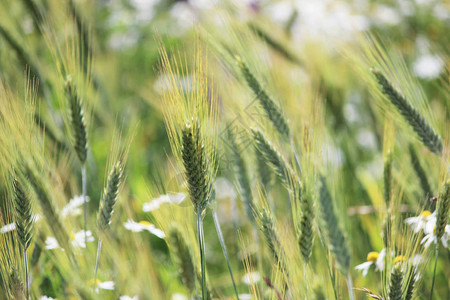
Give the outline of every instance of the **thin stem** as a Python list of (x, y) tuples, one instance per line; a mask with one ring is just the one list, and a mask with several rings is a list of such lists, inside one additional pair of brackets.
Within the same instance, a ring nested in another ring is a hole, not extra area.
[(430, 298), (428, 299), (432, 300), (433, 293), (435, 280), (436, 270), (438, 257), (439, 241), (438, 241), (435, 248), (435, 259), (433, 272), (432, 283), (431, 285)]
[(222, 249), (225, 259), (226, 260), (229, 272), (232, 282), (233, 286), (237, 299), (239, 299), (239, 295), (237, 289), (233, 275), (233, 274), (226, 246), (223, 237), (219, 221), (215, 210), (212, 211), (213, 218), (217, 233)]
[(348, 289), (349, 297), (350, 300), (354, 300), (355, 299), (353, 289), (352, 279), (351, 278), (350, 273), (348, 273), (346, 277), (347, 285)]
[(93, 287), (94, 291), (95, 291), (97, 283), (97, 274), (99, 263), (99, 261), (101, 250), (102, 241), (101, 238), (98, 238), (98, 244), (97, 249), (96, 262), (94, 276), (94, 283)]
[(82, 181), (82, 193), (84, 209), (84, 231), (85, 241), (85, 245), (87, 245), (87, 200), (86, 196), (87, 192), (87, 179), (86, 168), (86, 164), (84, 163), (81, 169)]
[(27, 254), (27, 250), (24, 248), (23, 250), (24, 260), (25, 286), (26, 299), (30, 299), (30, 287), (29, 276), (28, 263)]
[(300, 176), (302, 175), (302, 170), (301, 166), (300, 157), (297, 151), (292, 137), (290, 139), (290, 143), (295, 159), (298, 169)]
[(198, 238), (200, 254), (201, 264), (201, 269), (202, 283), (201, 281), (202, 289), (202, 299), (205, 300), (207, 299), (206, 275), (206, 270), (205, 251), (203, 227), (203, 221), (201, 213), (201, 212), (200, 208), (197, 212), (197, 226)]

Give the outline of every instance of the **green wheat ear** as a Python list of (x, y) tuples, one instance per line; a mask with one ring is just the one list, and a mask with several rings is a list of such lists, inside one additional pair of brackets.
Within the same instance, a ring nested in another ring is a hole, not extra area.
[(383, 74), (379, 70), (371, 69), (376, 78), (381, 88), (383, 93), (398, 110), (405, 119), (410, 125), (419, 137), (423, 144), (432, 152), (439, 155), (442, 153), (443, 147), (441, 139), (435, 132), (434, 130), (419, 113), (393, 86)]
[(448, 181), (445, 185), (444, 189), (441, 195), (440, 194), (439, 205), (437, 210), (436, 229), (436, 237), (438, 242), (440, 241), (445, 232), (445, 228), (447, 224), (449, 215), (450, 205), (450, 181)]
[(388, 300), (401, 300), (402, 298), (402, 289), (403, 273), (401, 269), (401, 264), (397, 263), (394, 267), (391, 273), (389, 288)]
[(32, 237), (33, 222), (32, 207), (31, 201), (28, 194), (21, 185), (16, 178), (13, 179), (14, 197), (15, 219), (17, 234), (20, 243), (24, 250), (26, 251), (31, 243)]
[(236, 142), (236, 138), (233, 132), (229, 129), (228, 135), (231, 146), (232, 154), (234, 165), (234, 169), (239, 186), (241, 195), (245, 205), (246, 209), (247, 216), (252, 223), (254, 220), (254, 205), (250, 182), (248, 175), (247, 167), (243, 158), (241, 155), (241, 152)]
[(287, 269), (285, 263), (285, 255), (284, 251), (281, 246), (275, 227), (272, 215), (267, 209), (263, 209), (259, 216), (260, 226), (267, 244), (273, 256), (276, 260), (284, 269), (287, 273)]
[(347, 247), (345, 238), (339, 226), (335, 213), (332, 199), (326, 184), (324, 176), (320, 176), (320, 193), (319, 195), (320, 209), (322, 221), (327, 236), (330, 243), (330, 248), (336, 259), (338, 268), (342, 274), (347, 275), (349, 270), (350, 262), (350, 256)]
[(278, 132), (284, 137), (289, 138), (290, 134), (288, 123), (285, 117), (280, 108), (275, 103), (267, 93), (259, 82), (244, 62), (238, 57), (236, 57), (237, 63), (248, 85), (255, 95), (263, 108), (267, 116), (270, 120)]
[(195, 208), (197, 213), (203, 214), (210, 200), (212, 191), (213, 181), (208, 165), (207, 154), (200, 135), (200, 130), (198, 124), (186, 124), (182, 131), (182, 158), (185, 169), (185, 174), (187, 181), (191, 200)]
[(307, 264), (312, 253), (313, 239), (314, 239), (313, 226), (314, 215), (310, 195), (303, 186), (303, 190), (300, 197), (301, 216), (299, 226), (299, 244), (302, 256)]
[(187, 244), (183, 236), (179, 227), (174, 225), (169, 230), (168, 238), (168, 242), (170, 246), (171, 253), (174, 261), (179, 267), (179, 273), (181, 281), (192, 294), (195, 290), (196, 278), (196, 273), (192, 256), (190, 249)]
[(103, 231), (108, 229), (110, 225), (111, 219), (114, 209), (115, 204), (117, 201), (119, 192), (123, 179), (123, 168), (121, 163), (119, 160), (113, 167), (108, 176), (106, 187), (104, 189), (102, 196), (98, 217), (98, 228)]
[(281, 155), (275, 148), (272, 144), (265, 136), (260, 130), (251, 128), (251, 132), (252, 136), (258, 150), (262, 155), (266, 161), (269, 166), (273, 169), (276, 174), (286, 186), (288, 188), (294, 191), (296, 187), (296, 183), (295, 176), (293, 171)]
[(84, 108), (83, 103), (78, 93), (73, 86), (72, 80), (69, 76), (66, 82), (66, 97), (67, 97), (70, 109), (71, 122), (72, 130), (74, 138), (74, 148), (77, 155), (82, 165), (85, 163), (87, 157), (88, 141), (86, 125)]
[(416, 281), (416, 277), (417, 275), (415, 267), (412, 267), (409, 272), (409, 276), (404, 278), (407, 280), (408, 280), (406, 285), (405, 300), (409, 300), (413, 299), (415, 285)]

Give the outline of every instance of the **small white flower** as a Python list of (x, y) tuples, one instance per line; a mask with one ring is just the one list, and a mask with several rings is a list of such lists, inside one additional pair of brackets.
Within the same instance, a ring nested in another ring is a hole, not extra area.
[(426, 228), (428, 223), (433, 221), (433, 218), (435, 218), (435, 213), (432, 214), (429, 210), (424, 210), (420, 215), (416, 217), (412, 217), (405, 219), (405, 223), (411, 226), (415, 233), (417, 233)]
[(188, 300), (188, 297), (186, 295), (179, 293), (175, 293), (173, 294), (172, 295), (171, 300)]
[(367, 256), (367, 261), (361, 264), (356, 266), (355, 269), (361, 271), (364, 278), (367, 275), (370, 268), (374, 263), (376, 271), (382, 271), (384, 268), (384, 259), (386, 255), (386, 249), (381, 249), (380, 253), (376, 252), (369, 252)]
[(99, 282), (97, 285), (98, 288), (108, 290), (114, 290), (115, 286), (114, 282), (112, 281), (106, 281), (104, 282)]
[(248, 272), (250, 273), (246, 273), (242, 278), (242, 282), (247, 285), (251, 285), (256, 283), (260, 281), (260, 276), (259, 272)]
[[(433, 225), (434, 225), (432, 230), (430, 230), (431, 225), (427, 227), (424, 231), (426, 234), (422, 240), (420, 244), (424, 244), (424, 247), (427, 248), (433, 243), (437, 244), (438, 242), (437, 237), (435, 234), (435, 221)], [(448, 248), (448, 241), (450, 238), (450, 225), (446, 225), (444, 233), (440, 240), (442, 244), (445, 248)]]
[[(83, 196), (76, 196), (70, 200), (69, 203), (64, 206), (61, 211), (61, 216), (64, 217), (71, 215), (73, 216), (81, 214), (81, 210), (80, 207), (84, 204), (84, 200)], [(90, 198), (86, 196), (86, 202), (90, 202)]]
[[(85, 236), (85, 231), (83, 230), (82, 230), (74, 234), (72, 232), (71, 241), (74, 248), (86, 248), (86, 245), (85, 241), (89, 242), (93, 242), (94, 238), (91, 231), (86, 231), (86, 237)], [(47, 237), (45, 242), (46, 246), (44, 247), (48, 250), (55, 249), (61, 249), (61, 248), (56, 238), (52, 237)]]
[(164, 238), (166, 237), (165, 233), (161, 230), (155, 227), (154, 225), (147, 221), (143, 221), (137, 222), (134, 221), (129, 219), (125, 224), (124, 222), (124, 227), (128, 230), (132, 231), (133, 232), (140, 232), (144, 230), (146, 230), (152, 234), (160, 238)]
[(239, 300), (251, 300), (252, 298), (253, 297), (249, 294), (239, 294), (238, 297), (239, 295)]
[(440, 75), (444, 68), (444, 64), (442, 60), (437, 56), (427, 54), (420, 57), (414, 62), (413, 68), (414, 72), (419, 78), (428, 79), (434, 79)]
[(43, 295), (45, 296), (42, 296), (38, 299), (41, 300), (57, 300), (54, 298), (50, 297)]
[(150, 212), (160, 208), (160, 206), (165, 203), (170, 203), (177, 204), (181, 203), (185, 200), (186, 196), (184, 193), (180, 193), (172, 194), (168, 194), (162, 195), (157, 198), (156, 198), (149, 202), (143, 204), (143, 211), (146, 212)]
[(139, 300), (139, 297), (137, 295), (133, 297), (131, 297), (127, 295), (122, 295), (124, 296), (120, 296), (119, 300)]
[(16, 225), (14, 222), (9, 224), (3, 226), (3, 227), (0, 228), (0, 233), (6, 233), (12, 231), (16, 229)]

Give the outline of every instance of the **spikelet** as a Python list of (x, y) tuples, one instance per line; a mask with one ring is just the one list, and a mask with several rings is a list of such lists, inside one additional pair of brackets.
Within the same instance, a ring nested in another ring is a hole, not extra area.
[(195, 283), (196, 273), (192, 256), (190, 249), (187, 244), (181, 232), (180, 228), (174, 225), (169, 229), (168, 240), (173, 260), (179, 267), (179, 273), (181, 280), (186, 288), (192, 293), (194, 292), (195, 288)]
[(10, 272), (9, 277), (6, 282), (8, 285), (9, 299), (13, 299), (24, 300), (26, 299), (24, 292), (24, 284), (21, 278), (20, 278), (18, 270), (14, 267), (13, 267)]
[(102, 231), (109, 229), (111, 219), (114, 209), (115, 204), (118, 198), (119, 191), (123, 180), (123, 170), (122, 163), (119, 159), (113, 166), (108, 176), (107, 182), (103, 192), (98, 215), (97, 221), (98, 229)]
[(270, 120), (277, 131), (284, 137), (289, 138), (290, 134), (289, 126), (287, 121), (281, 110), (270, 97), (244, 62), (238, 57), (236, 57), (237, 63), (248, 85), (255, 95), (263, 108), (267, 116)]
[(26, 252), (31, 242), (32, 238), (33, 220), (31, 199), (16, 178), (13, 179), (14, 197), (14, 201), (16, 230), (19, 241), (21, 245)]
[(301, 194), (300, 201), (301, 215), (299, 227), (299, 244), (302, 256), (305, 262), (308, 263), (312, 252), (314, 234), (313, 231), (313, 226), (314, 214), (311, 200), (310, 195), (306, 190), (305, 186), (303, 184), (303, 190)]
[(398, 263), (393, 267), (393, 269), (391, 273), (390, 281), (388, 295), (388, 300), (401, 300), (402, 298), (402, 289), (403, 273), (401, 269), (401, 265), (402, 264)]
[(326, 185), (325, 178), (322, 176), (320, 176), (320, 192), (319, 196), (320, 208), (321, 216), (325, 231), (329, 241), (331, 250), (334, 255), (336, 259), (338, 268), (342, 274), (347, 275), (349, 269), (350, 263), (350, 256), (347, 247), (346, 243), (345, 238), (341, 230), (337, 219), (335, 213), (331, 196)]
[(239, 186), (240, 192), (246, 208), (247, 217), (248, 217), (250, 221), (254, 222), (254, 216), (253, 214), (255, 209), (254, 206), (252, 193), (250, 185), (250, 181), (248, 176), (247, 167), (236, 142), (236, 138), (233, 132), (229, 129), (228, 135), (231, 146), (232, 153), (234, 165), (234, 169)]
[(275, 148), (272, 144), (265, 136), (260, 130), (251, 128), (251, 132), (252, 136), (257, 148), (262, 155), (265, 159), (268, 165), (274, 170), (276, 174), (286, 186), (288, 188), (294, 191), (296, 187), (296, 182), (299, 182), (295, 178), (294, 172), (281, 155)]
[(450, 203), (450, 181), (447, 181), (447, 182), (444, 187), (444, 189), (439, 198), (439, 205), (437, 211), (436, 224), (436, 228), (435, 230), (437, 241), (440, 241), (445, 232), (445, 228), (447, 224), (449, 215)]
[(70, 120), (71, 128), (73, 136), (73, 146), (76, 153), (81, 164), (85, 163), (87, 157), (88, 141), (86, 125), (84, 107), (83, 103), (76, 89), (73, 84), (71, 77), (66, 80), (66, 96), (69, 104), (70, 112)]
[(380, 71), (373, 69), (372, 71), (376, 78), (381, 88), (383, 93), (398, 110), (405, 119), (410, 125), (419, 137), (423, 144), (432, 152), (439, 155), (441, 154), (443, 148), (441, 139), (427, 122), (419, 113), (392, 85), (388, 80)]
[(415, 150), (413, 146), (409, 144), (409, 149), (411, 160), (414, 170), (416, 174), (419, 179), (421, 187), (425, 197), (427, 198), (432, 196), (432, 193), (430, 185), (425, 171), (422, 166)]

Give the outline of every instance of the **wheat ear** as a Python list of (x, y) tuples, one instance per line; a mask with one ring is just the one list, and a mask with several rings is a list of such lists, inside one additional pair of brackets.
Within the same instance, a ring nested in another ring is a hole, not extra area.
[(442, 153), (443, 146), (441, 139), (427, 122), (411, 104), (400, 94), (380, 71), (376, 70), (372, 70), (373, 73), (382, 89), (383, 93), (398, 110), (405, 119), (410, 125), (419, 137), (423, 144), (432, 152), (439, 155)]
[(179, 227), (175, 226), (171, 226), (169, 230), (168, 239), (173, 260), (174, 260), (175, 264), (179, 266), (179, 274), (182, 282), (187, 288), (192, 295), (195, 290), (195, 282), (196, 274), (191, 252), (183, 236)]
[(263, 109), (277, 131), (284, 137), (289, 138), (290, 134), (288, 123), (280, 108), (275, 104), (274, 100), (270, 97), (256, 78), (251, 72), (247, 66), (240, 58), (236, 58), (239, 67), (249, 87), (254, 93)]
[(349, 270), (350, 262), (350, 256), (347, 247), (346, 243), (345, 238), (339, 226), (339, 224), (335, 214), (332, 198), (326, 185), (325, 179), (322, 175), (320, 178), (321, 187), (320, 185), (320, 193), (319, 197), (320, 207), (321, 216), (326, 234), (330, 243), (330, 248), (336, 259), (338, 268), (342, 274), (347, 275)]
[(24, 258), (24, 269), (25, 287), (25, 291), (26, 299), (30, 299), (30, 289), (29, 274), (28, 263), (27, 250), (30, 244), (32, 239), (33, 221), (32, 206), (30, 197), (25, 191), (22, 186), (16, 178), (13, 179), (14, 197), (15, 219), (17, 236), (22, 247), (23, 254)]
[(300, 201), (301, 215), (299, 227), (299, 244), (302, 255), (305, 262), (308, 263), (311, 255), (314, 237), (313, 228), (314, 213), (310, 197), (310, 195), (303, 186), (303, 190), (300, 197)]
[(236, 143), (236, 138), (233, 132), (229, 129), (228, 135), (231, 146), (232, 153), (234, 165), (235, 174), (239, 187), (240, 192), (245, 205), (248, 219), (252, 222), (254, 222), (254, 205), (250, 182), (248, 174), (247, 167), (243, 158), (241, 155), (241, 151)]
[(416, 280), (416, 276), (417, 276), (416, 272), (415, 267), (412, 267), (410, 270), (409, 275), (407, 278), (408, 281), (406, 285), (405, 300), (411, 300), (413, 299), (414, 291)]
[(401, 264), (397, 263), (394, 267), (391, 273), (388, 296), (388, 300), (402, 300), (402, 289), (403, 273), (401, 269)]
[(286, 186), (288, 188), (294, 191), (296, 187), (296, 182), (294, 173), (291, 167), (287, 163), (281, 155), (275, 148), (272, 144), (265, 136), (260, 130), (251, 128), (251, 132), (252, 136), (257, 148), (264, 158), (269, 166), (272, 168)]

